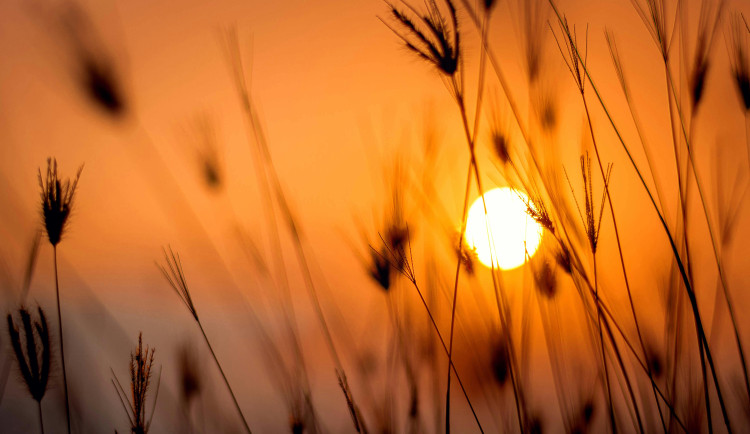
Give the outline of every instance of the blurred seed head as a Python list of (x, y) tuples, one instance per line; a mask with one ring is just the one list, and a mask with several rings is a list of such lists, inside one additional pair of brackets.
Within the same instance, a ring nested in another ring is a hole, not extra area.
[(509, 140), (507, 136), (502, 132), (495, 128), (492, 128), (491, 134), (491, 138), (492, 148), (495, 154), (502, 164), (507, 164), (510, 160), (509, 149)]
[(406, 256), (407, 245), (409, 241), (409, 233), (408, 228), (400, 217), (400, 213), (395, 213), (394, 218), (390, 223), (386, 229), (385, 236), (385, 242), (388, 250), (393, 258), (395, 267), (398, 271), (403, 271), (406, 266), (407, 257)]
[(569, 249), (565, 244), (561, 244), (559, 249), (555, 253), (555, 260), (559, 267), (567, 274), (571, 274), (572, 270), (571, 258)]
[(544, 28), (547, 20), (547, 13), (546, 2), (539, 0), (519, 0), (521, 11), (520, 18), (522, 22), (522, 37), (524, 49), (527, 77), (530, 84), (536, 83), (540, 76), (544, 52), (544, 44), (543, 38), (546, 33)]
[(696, 62), (693, 67), (689, 81), (691, 100), (693, 107), (697, 108), (702, 98), (705, 85), (706, 76), (708, 71), (709, 64), (707, 58), (700, 59), (696, 59)]
[(548, 132), (554, 131), (558, 123), (557, 110), (553, 98), (545, 93), (540, 99), (538, 106), (540, 123), (543, 129)]
[(489, 14), (494, 8), (498, 2), (497, 0), (484, 0), (483, 4), (485, 12), (485, 13)]
[(533, 413), (528, 415), (525, 423), (524, 432), (531, 434), (543, 434), (544, 431), (543, 426), (543, 421), (541, 416), (537, 413)]
[(48, 158), (47, 163), (47, 169), (44, 178), (40, 169), (38, 175), (41, 194), (41, 206), (43, 219), (47, 235), (51, 244), (55, 246), (60, 242), (65, 230), (73, 205), (77, 184), (81, 174), (83, 166), (79, 168), (73, 181), (69, 179), (61, 180), (58, 174), (57, 163), (55, 159)]
[(193, 398), (200, 394), (203, 385), (200, 373), (201, 369), (198, 353), (187, 342), (179, 347), (178, 352), (178, 364), (181, 396), (186, 406), (189, 406)]
[(77, 64), (77, 75), (78, 84), (88, 100), (107, 115), (117, 118), (125, 115), (127, 105), (115, 67), (104, 46), (94, 24), (83, 7), (73, 2), (66, 2), (59, 17), (73, 50)]
[(548, 260), (543, 260), (540, 266), (534, 270), (534, 279), (538, 290), (540, 294), (549, 299), (553, 298), (557, 293), (557, 282), (554, 268)]
[(113, 65), (104, 59), (97, 59), (90, 55), (88, 55), (81, 60), (82, 64), (81, 83), (89, 98), (93, 102), (101, 109), (113, 117), (118, 117), (124, 114), (126, 110), (125, 103), (115, 72)]
[(474, 275), (476, 271), (476, 262), (478, 258), (477, 255), (476, 248), (472, 248), (467, 245), (463, 243), (458, 254), (460, 255), (460, 260), (465, 272), (470, 276)]
[(190, 122), (186, 130), (188, 140), (192, 142), (192, 146), (200, 172), (202, 181), (208, 189), (215, 192), (221, 190), (224, 181), (217, 129), (214, 120), (207, 114), (203, 113), (195, 116)]
[(493, 341), (491, 349), (491, 356), (490, 360), (492, 373), (498, 384), (502, 387), (506, 384), (509, 377), (510, 365), (509, 351), (507, 337), (503, 334), (502, 334)]
[(22, 340), (20, 330), (16, 326), (12, 314), (7, 317), (10, 340), (21, 374), (28, 390), (34, 400), (40, 402), (46, 392), (49, 378), (51, 362), (51, 346), (48, 326), (45, 315), (40, 306), (38, 310), (39, 318), (32, 321), (29, 311), (22, 307), (18, 310), (24, 335)]
[(730, 19), (730, 27), (728, 41), (729, 54), (731, 70), (736, 90), (743, 108), (746, 112), (750, 111), (750, 59), (748, 55), (750, 35), (750, 28), (746, 19), (742, 14), (735, 12)]
[(510, 151), (512, 143), (507, 119), (503, 114), (508, 112), (501, 110), (498, 96), (494, 94), (490, 94), (491, 98), (489, 124), (489, 135), (490, 145), (493, 152), (503, 165), (511, 162)]
[(379, 252), (371, 248), (370, 250), (371, 260), (371, 264), (369, 272), (370, 276), (383, 290), (388, 291), (391, 284), (391, 278), (392, 268), (391, 263), (388, 257), (388, 252), (383, 248)]
[(304, 422), (293, 417), (290, 421), (290, 429), (292, 434), (303, 434), (305, 430), (305, 427)]
[(716, 2), (703, 0), (701, 3), (695, 50), (693, 55), (692, 66), (686, 68), (689, 72), (688, 82), (693, 110), (697, 110), (702, 98), (706, 83), (706, 79), (710, 65), (710, 53), (713, 43), (713, 39), (720, 20), (725, 2), (720, 0), (715, 9), (713, 6)]
[(591, 398), (590, 398), (583, 401), (573, 415), (572, 421), (572, 425), (569, 432), (572, 434), (583, 434), (591, 432), (591, 424), (595, 415), (596, 409), (595, 401)]
[(665, 364), (664, 357), (660, 353), (657, 346), (655, 344), (652, 339), (645, 338), (644, 343), (646, 361), (653, 377), (656, 379), (661, 378), (664, 373)]

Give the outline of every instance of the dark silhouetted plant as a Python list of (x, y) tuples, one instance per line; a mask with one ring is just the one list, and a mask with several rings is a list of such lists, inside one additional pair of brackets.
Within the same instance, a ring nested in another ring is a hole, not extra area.
[(151, 383), (155, 349), (146, 347), (144, 351), (142, 340), (142, 333), (139, 332), (138, 343), (135, 349), (131, 354), (129, 367), (131, 384), (130, 398), (113, 372), (112, 382), (121, 403), (128, 417), (133, 434), (147, 434), (151, 425), (158, 396), (161, 371), (158, 376), (150, 416), (146, 419), (146, 403)]
[(236, 409), (242, 420), (245, 429), (249, 434), (251, 431), (243, 413), (227, 378), (223, 370), (205, 332), (198, 315), (187, 284), (179, 255), (170, 248), (164, 250), (165, 260), (166, 266), (156, 263), (158, 267), (169, 284), (189, 311), (197, 323), (212, 356), (230, 394)]
[(67, 430), (70, 434), (70, 414), (69, 395), (65, 362), (64, 345), (60, 299), (59, 282), (57, 258), (57, 247), (64, 235), (73, 206), (77, 186), (83, 167), (79, 168), (74, 179), (61, 180), (58, 174), (56, 159), (48, 158), (46, 174), (43, 178), (41, 168), (38, 175), (41, 192), (41, 210), (48, 239), (53, 247), (53, 257), (58, 321), (58, 325), (63, 381), (65, 392), (65, 402), (67, 426)]
[(24, 308), (19, 308), (19, 314), (23, 328), (24, 340), (24, 346), (22, 342), (21, 333), (17, 327), (11, 314), (7, 316), (10, 341), (24, 382), (29, 392), (38, 405), (39, 419), (41, 432), (44, 433), (44, 428), (41, 403), (47, 389), (51, 364), (51, 346), (48, 326), (43, 310), (38, 307), (39, 319), (33, 321), (28, 310)]

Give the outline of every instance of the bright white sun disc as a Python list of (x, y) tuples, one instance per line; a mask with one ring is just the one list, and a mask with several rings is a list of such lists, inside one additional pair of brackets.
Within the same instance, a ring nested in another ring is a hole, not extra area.
[[(480, 262), (489, 268), (493, 265), (502, 269), (512, 269), (518, 267), (526, 262), (526, 258), (534, 255), (541, 242), (543, 229), (527, 212), (527, 204), (533, 205), (524, 193), (505, 187), (490, 190), (484, 194), (484, 205), (481, 197), (476, 199), (469, 210), (467, 218), (465, 237), (467, 245), (474, 250)], [(485, 203), (487, 208), (487, 214), (485, 219)]]

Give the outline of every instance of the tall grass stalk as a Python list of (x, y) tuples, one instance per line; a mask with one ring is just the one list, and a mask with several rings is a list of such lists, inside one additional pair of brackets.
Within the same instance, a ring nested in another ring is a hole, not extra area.
[[(640, 181), (643, 186), (667, 236), (688, 296), (690, 300), (699, 346), (704, 347), (714, 383), (727, 427), (731, 431), (722, 393), (712, 356), (707, 341), (695, 294), (684, 263), (680, 255), (672, 233), (656, 203), (653, 195), (647, 185), (639, 168), (633, 159), (632, 155), (604, 102), (592, 78), (589, 69), (583, 64), (583, 70), (609, 121), (638, 176)], [(559, 21), (563, 23), (563, 19), (553, 0), (549, 0)], [(578, 48), (574, 43), (575, 54), (579, 59), (583, 59)]]
[[(695, 163), (690, 138), (685, 126), (682, 110), (679, 103), (676, 103), (682, 134), (686, 144), (689, 163), (700, 199), (709, 234), (712, 247), (712, 251), (718, 272), (723, 292), (726, 299), (741, 364), (747, 393), (750, 397), (750, 375), (748, 372), (748, 367), (736, 317), (733, 300), (729, 289), (718, 245), (718, 241), (709, 214), (709, 210), (700, 178)], [(672, 95), (675, 96), (676, 92), (668, 65), (666, 66)], [(722, 412), (726, 415), (726, 411), (722, 403)], [(719, 400), (722, 401), (722, 397), (719, 392)], [(746, 120), (746, 131), (748, 129)]]
[(67, 433), (71, 432), (70, 417), (69, 392), (65, 364), (64, 343), (61, 311), (57, 251), (57, 247), (65, 233), (71, 212), (73, 208), (77, 184), (81, 174), (83, 166), (78, 169), (76, 176), (73, 180), (68, 179), (64, 180), (59, 179), (56, 160), (48, 157), (47, 164), (47, 169), (43, 178), (41, 168), (38, 173), (38, 177), (41, 194), (41, 210), (48, 240), (53, 248), (53, 259), (55, 282), (56, 301), (58, 317), (58, 327), (65, 399)]
[(234, 405), (242, 421), (245, 431), (249, 434), (251, 434), (251, 430), (241, 409), (229, 382), (208, 338), (199, 317), (187, 284), (179, 255), (170, 248), (168, 253), (164, 248), (164, 253), (166, 266), (157, 263), (157, 266), (168, 283), (189, 311), (196, 322), (214, 361), (230, 394)]
[(293, 242), (297, 262), (301, 269), (305, 286), (324, 336), (330, 354), (338, 371), (345, 373), (344, 367), (334, 342), (333, 337), (322, 309), (310, 268), (309, 260), (305, 251), (300, 227), (290, 208), (271, 157), (266, 137), (256, 110), (250, 96), (250, 89), (245, 77), (245, 71), (239, 50), (236, 32), (229, 31), (226, 37), (226, 43), (236, 89), (246, 120), (246, 126), (251, 134), (257, 150), (254, 154), (254, 158), (258, 159), (265, 175), (261, 181), (261, 188), (266, 189), (275, 200), (278, 206)]
[[(476, 127), (472, 133), (469, 122), (464, 91), (464, 83), (463, 58), (459, 43), (459, 31), (456, 10), (452, 0), (444, 0), (450, 16), (450, 21), (444, 18), (434, 0), (427, 1), (428, 14), (422, 15), (412, 7), (406, 4), (411, 11), (418, 16), (422, 24), (430, 29), (432, 40), (422, 32), (409, 17), (390, 4), (391, 13), (397, 22), (405, 31), (405, 36), (386, 23), (403, 41), (409, 49), (434, 66), (445, 81), (449, 91), (458, 107), (464, 133), (470, 153), (470, 175), (473, 172), (486, 217), (487, 209), (483, 196), (484, 192), (475, 152)], [(451, 368), (459, 278), (462, 258), (458, 255), (453, 291), (448, 348), (449, 365), (447, 374), (446, 395), (446, 433), (450, 433), (450, 404)], [(463, 244), (466, 214), (471, 183), (471, 175), (467, 180), (458, 252)], [(484, 63), (482, 54), (480, 65), (479, 91), (476, 117), (481, 106), (481, 90), (483, 86)], [(519, 426), (523, 427), (525, 419), (521, 414), (519, 399), (520, 392), (514, 380), (514, 392), (519, 418)], [(493, 284), (499, 304), (498, 287), (495, 275), (493, 262)], [(506, 325), (502, 308), (500, 308), (501, 322)], [(483, 23), (481, 33), (486, 36), (486, 27)], [(511, 371), (511, 377), (516, 375)], [(447, 26), (448, 21), (452, 27)], [(512, 352), (511, 359), (515, 357)], [(476, 118), (474, 123), (478, 125)]]
[[(268, 178), (268, 170), (264, 164), (260, 146), (249, 146), (253, 156), (252, 160), (255, 168), (256, 180), (259, 187), (263, 203), (262, 208), (268, 231), (268, 245), (271, 252), (275, 277), (274, 281), (279, 288), (282, 299), (281, 305), (296, 360), (302, 371), (304, 387), (309, 395), (310, 388), (305, 361), (301, 347), (299, 335), (299, 328), (296, 317), (285, 263), (281, 249), (281, 243), (276, 212), (273, 202), (273, 197)], [(239, 50), (239, 43), (236, 28), (230, 28), (223, 33), (222, 38), (227, 60), (232, 71), (234, 84), (241, 99), (243, 112), (250, 118), (254, 117), (251, 99), (249, 95), (249, 85), (245, 79), (242, 56)], [(248, 142), (258, 142), (260, 134), (253, 123), (252, 138), (248, 136)]]
[[(449, 346), (447, 345), (434, 317), (431, 309), (428, 304), (418, 283), (415, 275), (413, 271), (413, 264), (410, 264), (410, 258), (405, 258), (407, 266), (403, 267), (397, 268), (414, 287), (427, 314), (431, 325), (435, 332), (447, 357), (451, 354)], [(464, 396), (479, 430), (483, 434), (484, 431), (474, 407), (468, 395), (467, 391), (451, 357), (448, 357), (448, 364), (454, 375)], [(467, 177), (470, 181), (472, 174), (471, 166), (468, 171)], [(394, 256), (394, 252), (388, 250), (389, 256)]]
[[(746, 391), (750, 396), (750, 379), (738, 327), (736, 322), (734, 309), (718, 248), (718, 243), (715, 236), (701, 182), (695, 164), (691, 145), (692, 139), (686, 128), (684, 114), (681, 106), (669, 63), (669, 47), (662, 42), (660, 46), (666, 76), (667, 96), (669, 100), (671, 122), (675, 147), (677, 146), (676, 128), (674, 120), (673, 105), (676, 109), (679, 125), (687, 151), (687, 165), (692, 170), (705, 218), (713, 250), (713, 254), (731, 318), (745, 381)], [(684, 240), (686, 248), (688, 276), (692, 279), (689, 257), (687, 230), (687, 197), (683, 201), (683, 218)], [(730, 431), (728, 416), (718, 381), (715, 381), (717, 393), (725, 423)], [(707, 341), (705, 341), (705, 348), (712, 372), (715, 378), (715, 370)], [(679, 159), (677, 163), (678, 181), (680, 178)], [(682, 182), (679, 182), (681, 198), (682, 198)], [(708, 407), (708, 391), (705, 390), (706, 399)], [(659, 36), (666, 36), (663, 28)], [(650, 0), (649, 5), (656, 4), (655, 0)], [(707, 412), (710, 420), (710, 408), (707, 407)], [(675, 148), (676, 160), (678, 154)], [(722, 5), (718, 7), (720, 13)]]

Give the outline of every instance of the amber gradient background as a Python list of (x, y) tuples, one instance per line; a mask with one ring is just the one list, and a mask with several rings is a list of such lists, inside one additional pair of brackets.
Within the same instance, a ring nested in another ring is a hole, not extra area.
[[(90, 103), (78, 87), (79, 69), (59, 16), (69, 6), (64, 1), (0, 1), (0, 278), (3, 313), (17, 306), (24, 262), (34, 233), (39, 227), (37, 170), (53, 155), (67, 177), (84, 162), (74, 215), (60, 249), (63, 310), (75, 422), (85, 432), (127, 431), (126, 421), (110, 383), (110, 366), (125, 379), (128, 353), (141, 330), (164, 371), (152, 432), (180, 432), (174, 352), (179, 342), (192, 338), (196, 347), (203, 345), (187, 312), (163, 281), (154, 264), (168, 243), (180, 251), (197, 306), (251, 425), (258, 433), (285, 430), (288, 417), (279, 396), (266, 377), (246, 309), (263, 298), (263, 289), (236, 240), (234, 216), (251, 237), (265, 239), (260, 199), (240, 108), (218, 37), (220, 29), (236, 24), (246, 54), (252, 57), (252, 89), (267, 132), (274, 162), (315, 260), (314, 274), (334, 331), (348, 329), (357, 342), (383, 341), (388, 325), (381, 292), (368, 278), (356, 254), (366, 252), (359, 226), (375, 239), (387, 200), (383, 169), (398, 157), (408, 165), (422, 158), (421, 137), (427, 124), (439, 140), (437, 190), (441, 201), (458, 227), (468, 154), (461, 133), (458, 114), (436, 73), (405, 50), (378, 18), (388, 13), (380, 1), (133, 0), (80, 2), (94, 30), (90, 35), (110, 58), (122, 83), (130, 115), (115, 121)], [(580, 29), (589, 23), (590, 67), (631, 144), (636, 137), (602, 37), (605, 26), (615, 33), (650, 142), (659, 158), (660, 181), (668, 190), (676, 188), (660, 57), (628, 0), (599, 1), (559, 1), (559, 6)], [(614, 162), (612, 193), (623, 233), (623, 246), (637, 300), (649, 300), (661, 284), (659, 272), (669, 265), (669, 248), (646, 197), (598, 105), (592, 103), (595, 127), (606, 159)], [(695, 152), (700, 175), (713, 188), (715, 150), (721, 149), (723, 171), (747, 171), (743, 120), (730, 78), (723, 33), (715, 41), (705, 100), (696, 129)], [(289, 266), (317, 408), (330, 432), (349, 432), (348, 413), (296, 267)], [(556, 147), (561, 165), (574, 172), (586, 140), (580, 102), (545, 26), (545, 81), (554, 91), (560, 118)], [(214, 117), (226, 176), (226, 196), (212, 194), (201, 183), (185, 127), (200, 112)], [(493, 21), (492, 43), (524, 112), (527, 106), (516, 1), (502, 1)], [(739, 228), (726, 255), (726, 268), (739, 313), (750, 309), (750, 257), (746, 254), (749, 237), (747, 198), (740, 212)], [(716, 276), (704, 219), (694, 201), (695, 262), (701, 302), (710, 317)], [(35, 424), (36, 410), (13, 371), (0, 407), (0, 424), (5, 432), (19, 432)], [(43, 243), (28, 300), (54, 312), (54, 288), (51, 247)], [(605, 284), (617, 288), (613, 306), (623, 301), (612, 230), (606, 219), (601, 240)], [(469, 83), (474, 83), (479, 44), (466, 16), (462, 14)], [(228, 425), (238, 426), (222, 384), (211, 385), (214, 402), (204, 411), (223, 414)], [(62, 417), (59, 365), (44, 403), (46, 421)], [(501, 183), (483, 134), (478, 153), (488, 183)], [(535, 353), (540, 385), (549, 380), (544, 352)], [(462, 402), (455, 406), (457, 424), (473, 429)], [(529, 277), (523, 268), (507, 273), (510, 288)], [(736, 367), (731, 345), (722, 345), (718, 357)], [(642, 315), (660, 315), (656, 303), (643, 302)], [(218, 379), (210, 360), (204, 357), (205, 375)], [(730, 1), (729, 6), (750, 14), (748, 3)], [(750, 325), (741, 313), (746, 345), (750, 344)], [(537, 394), (538, 401), (554, 403), (554, 394)], [(426, 228), (417, 234), (422, 240), (437, 237)], [(479, 279), (489, 288), (489, 273), (480, 269)], [(281, 245), (293, 264), (290, 244)], [(8, 349), (3, 332), (0, 343), (3, 353)], [(490, 92), (498, 90), (495, 80), (489, 79)], [(640, 151), (635, 154), (640, 165), (646, 163)], [(550, 409), (551, 424), (559, 416)], [(51, 422), (48, 432), (60, 432)]]

